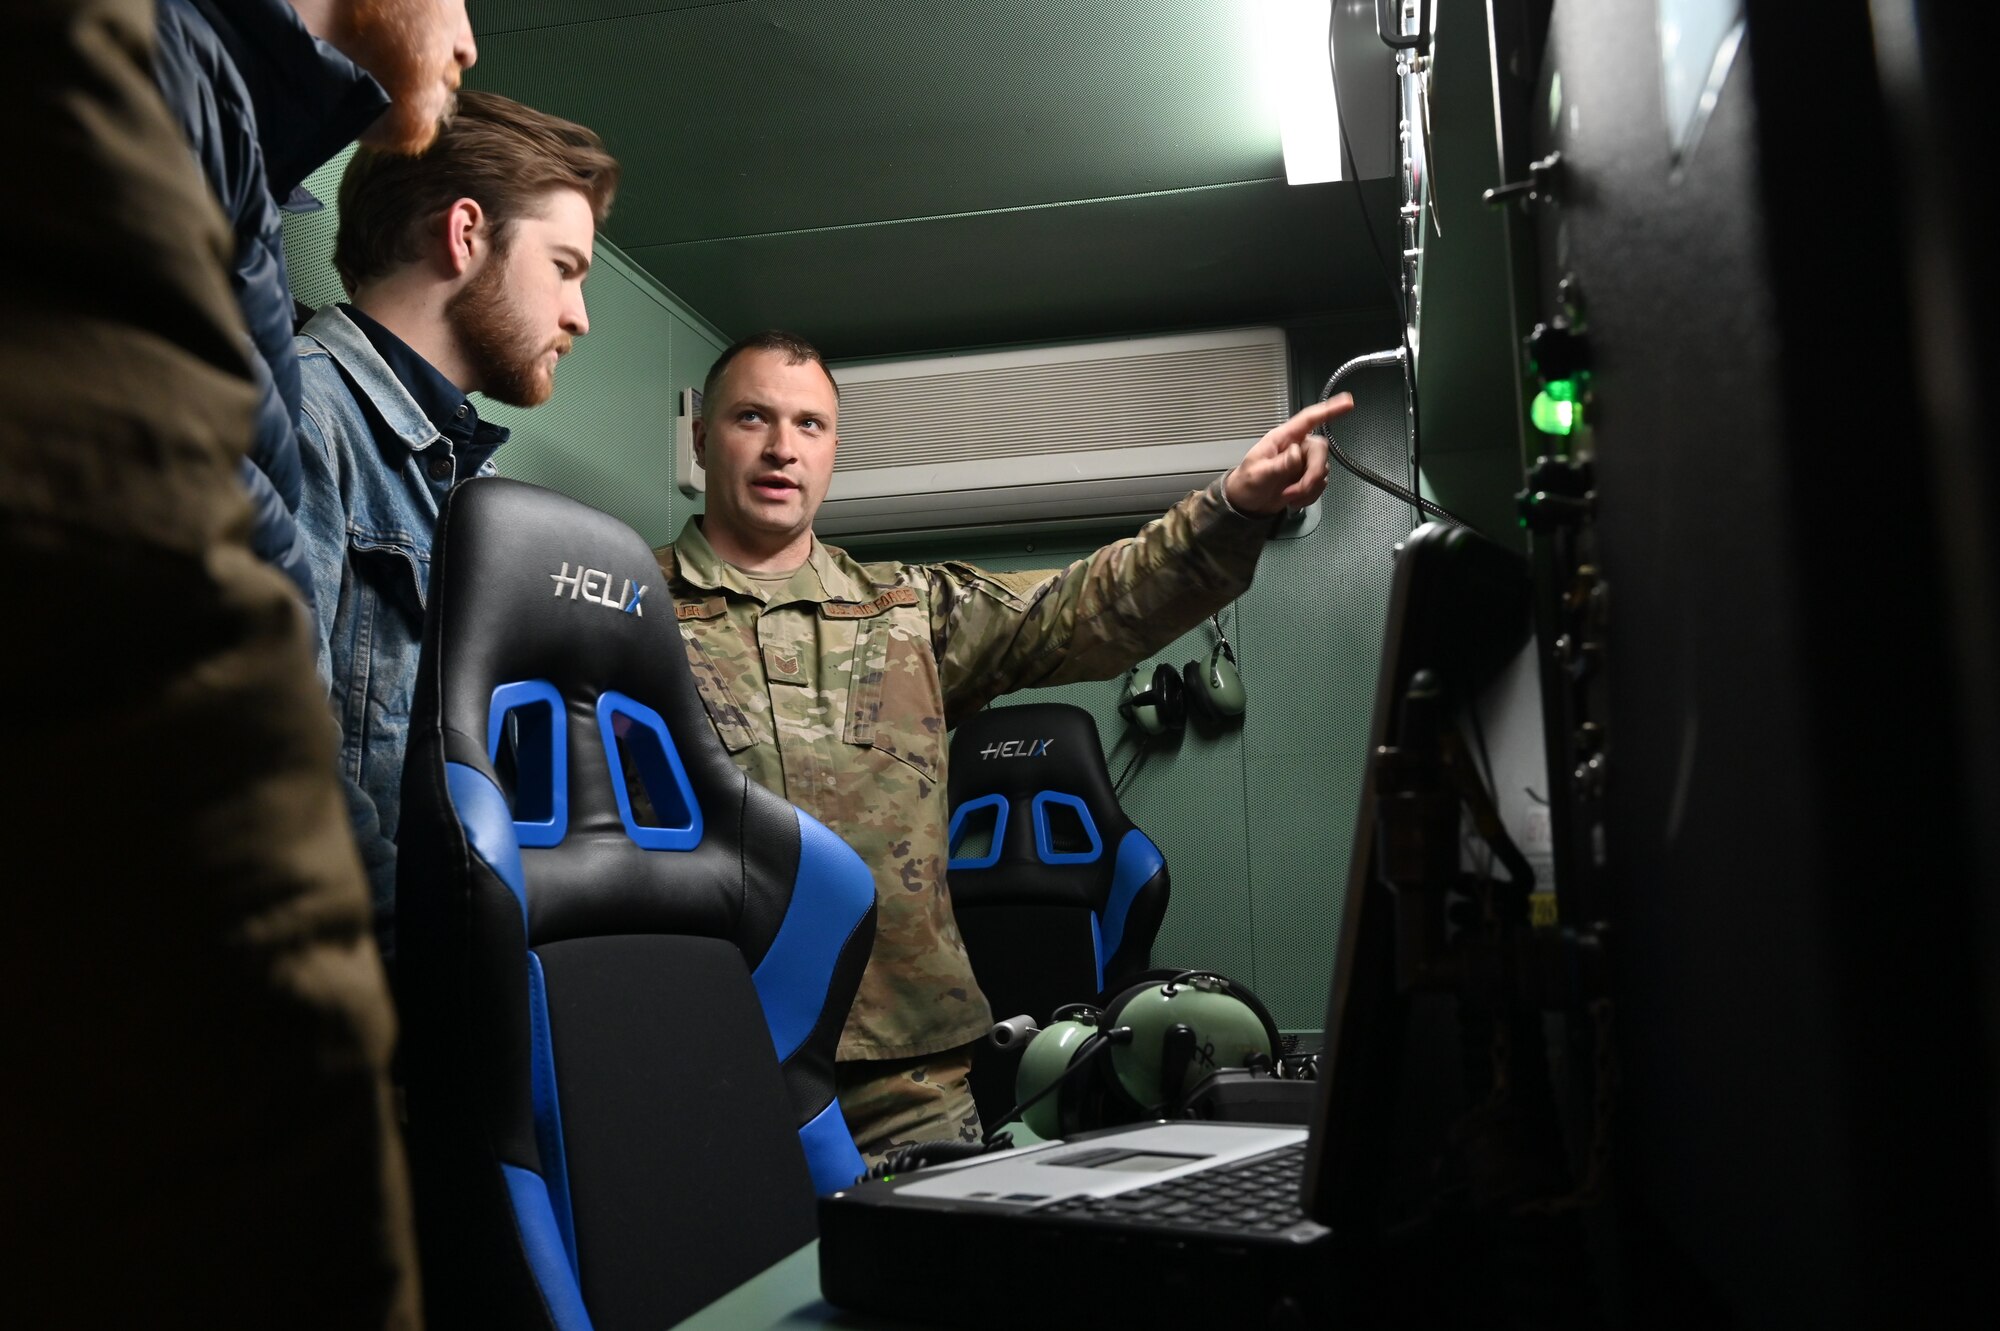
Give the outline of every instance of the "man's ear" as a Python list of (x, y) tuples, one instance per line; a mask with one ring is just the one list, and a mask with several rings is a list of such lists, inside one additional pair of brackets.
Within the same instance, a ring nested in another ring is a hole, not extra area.
[(444, 237), (446, 245), (446, 264), (452, 277), (461, 277), (490, 247), (490, 238), (483, 210), (478, 201), (463, 196), (451, 204), (444, 215)]
[(695, 462), (705, 470), (705, 420), (698, 415), (692, 423), (692, 444)]

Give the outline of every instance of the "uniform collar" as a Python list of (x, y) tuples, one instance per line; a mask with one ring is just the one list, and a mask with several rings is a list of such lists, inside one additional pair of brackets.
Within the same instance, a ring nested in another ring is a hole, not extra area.
[(217, 35), (235, 65), (256, 112), (258, 136), (271, 196), (296, 208), (304, 179), (373, 124), (391, 104), (381, 85), (346, 56), (308, 31), (286, 0), (193, 0)]
[(859, 601), (874, 593), (860, 591), (864, 583), (856, 577), (844, 552), (825, 545), (814, 535), (806, 563), (778, 593), (769, 593), (716, 554), (703, 532), (700, 515), (688, 520), (674, 545), (679, 576), (691, 586), (704, 591), (732, 591), (772, 605), (795, 601)]

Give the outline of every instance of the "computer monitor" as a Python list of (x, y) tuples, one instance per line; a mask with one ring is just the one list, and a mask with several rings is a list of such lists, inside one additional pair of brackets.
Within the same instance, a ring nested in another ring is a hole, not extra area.
[(1404, 701), (1414, 674), (1427, 669), (1440, 683), (1445, 723), (1474, 725), (1473, 709), (1488, 686), (1522, 651), (1532, 631), (1529, 566), (1523, 557), (1463, 527), (1430, 522), (1414, 531), (1399, 548), (1391, 586), (1366, 759), (1328, 1005), (1315, 1114), (1303, 1186), (1306, 1212), (1339, 1234), (1367, 1233), (1375, 1226), (1394, 1153), (1387, 1149), (1410, 1012), (1398, 982), (1396, 904), (1382, 876), (1377, 844), (1376, 754), (1399, 742)]

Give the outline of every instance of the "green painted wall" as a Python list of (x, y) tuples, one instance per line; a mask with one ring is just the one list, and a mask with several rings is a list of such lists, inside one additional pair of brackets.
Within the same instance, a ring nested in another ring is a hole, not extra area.
[[(592, 329), (562, 362), (551, 401), (529, 411), (481, 401), (480, 412), (513, 431), (512, 441), (496, 457), (500, 474), (556, 489), (623, 519), (654, 545), (666, 543), (698, 505), (679, 494), (673, 483), (675, 407), (679, 388), (696, 387), (728, 339), (600, 236), (585, 293)], [(323, 212), (287, 217), (284, 240), (296, 295), (314, 308), (344, 298), (330, 263), (338, 217), (331, 204), (350, 153), (343, 153), (310, 178), (307, 188), (330, 204)]]
[[(1161, 845), (1173, 872), (1173, 899), (1155, 954), (1160, 963), (1211, 966), (1253, 986), (1287, 1029), (1321, 1026), (1350, 845), (1394, 543), (1412, 526), (1407, 508), (1336, 470), (1315, 531), (1268, 547), (1253, 588), (1224, 617), (1252, 698), (1246, 718), (1225, 728), (1194, 723), (1175, 744), (1159, 740), (1124, 798), (1128, 812)], [(534, 411), (482, 406), (516, 433), (500, 457), (501, 472), (574, 495), (627, 521), (655, 545), (668, 541), (700, 506), (673, 486), (673, 405), (677, 388), (697, 385), (727, 338), (601, 239), (598, 264), (586, 290), (593, 328), (562, 366), (553, 400)], [(1001, 570), (1059, 566), (1126, 532), (1096, 531), (1046, 537), (917, 546), (854, 543), (858, 555), (916, 559), (967, 558)], [(1391, 346), (1395, 322), (1386, 316), (1332, 316), (1291, 329), (1295, 400), (1311, 401), (1332, 369), (1349, 357)], [(1401, 387), (1393, 372), (1369, 371), (1349, 384), (1359, 408), (1339, 429), (1344, 447), (1364, 463), (1395, 477), (1403, 475), (1405, 429)], [(296, 292), (310, 306), (341, 298), (329, 263), (335, 219), (329, 210), (288, 220), (286, 238)], [(1069, 701), (1092, 712), (1118, 771), (1133, 750), (1116, 710), (1123, 682), (1106, 681), (1020, 695), (1002, 702)], [(1178, 664), (1206, 655), (1211, 639), (1205, 625), (1153, 659)], [(344, 157), (316, 174), (309, 187), (331, 200)]]
[[(1159, 739), (1121, 801), (1129, 815), (1161, 846), (1172, 875), (1172, 901), (1154, 955), (1159, 964), (1210, 966), (1252, 986), (1284, 1028), (1317, 1030), (1322, 1024), (1362, 768), (1394, 545), (1411, 527), (1407, 508), (1336, 469), (1315, 531), (1267, 547), (1253, 587), (1223, 618), (1251, 698), (1245, 718), (1224, 728), (1193, 722), (1176, 743)], [(917, 560), (966, 559), (997, 569), (1057, 568), (1126, 532), (942, 544), (850, 543), (856, 554)], [(1394, 373), (1370, 371), (1350, 382), (1358, 408), (1339, 428), (1342, 447), (1375, 470), (1402, 475), (1405, 437), (1403, 399)], [(1295, 398), (1308, 402), (1341, 360), (1391, 345), (1394, 321), (1385, 317), (1326, 320), (1292, 330)], [(995, 704), (1065, 701), (1091, 711), (1118, 776), (1134, 746), (1117, 711), (1123, 679), (1028, 692)], [(1207, 655), (1213, 638), (1205, 624), (1152, 659), (1176, 665)]]

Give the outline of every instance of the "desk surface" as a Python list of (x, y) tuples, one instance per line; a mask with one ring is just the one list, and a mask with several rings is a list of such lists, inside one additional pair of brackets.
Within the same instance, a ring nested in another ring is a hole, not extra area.
[[(818, 1247), (816, 1239), (678, 1324), (672, 1331), (794, 1331), (799, 1328), (824, 1327), (848, 1328), (852, 1331), (922, 1331), (947, 1325), (933, 1321), (891, 1319), (840, 1310), (821, 1298), (818, 1274)], [(1017, 1147), (1038, 1144), (1043, 1140), (1021, 1122), (1008, 1127)]]
[(674, 1331), (749, 1331), (815, 1327), (880, 1328), (884, 1331), (907, 1331), (917, 1324), (843, 1312), (824, 1301), (819, 1294), (817, 1240), (808, 1244), (677, 1325)]

